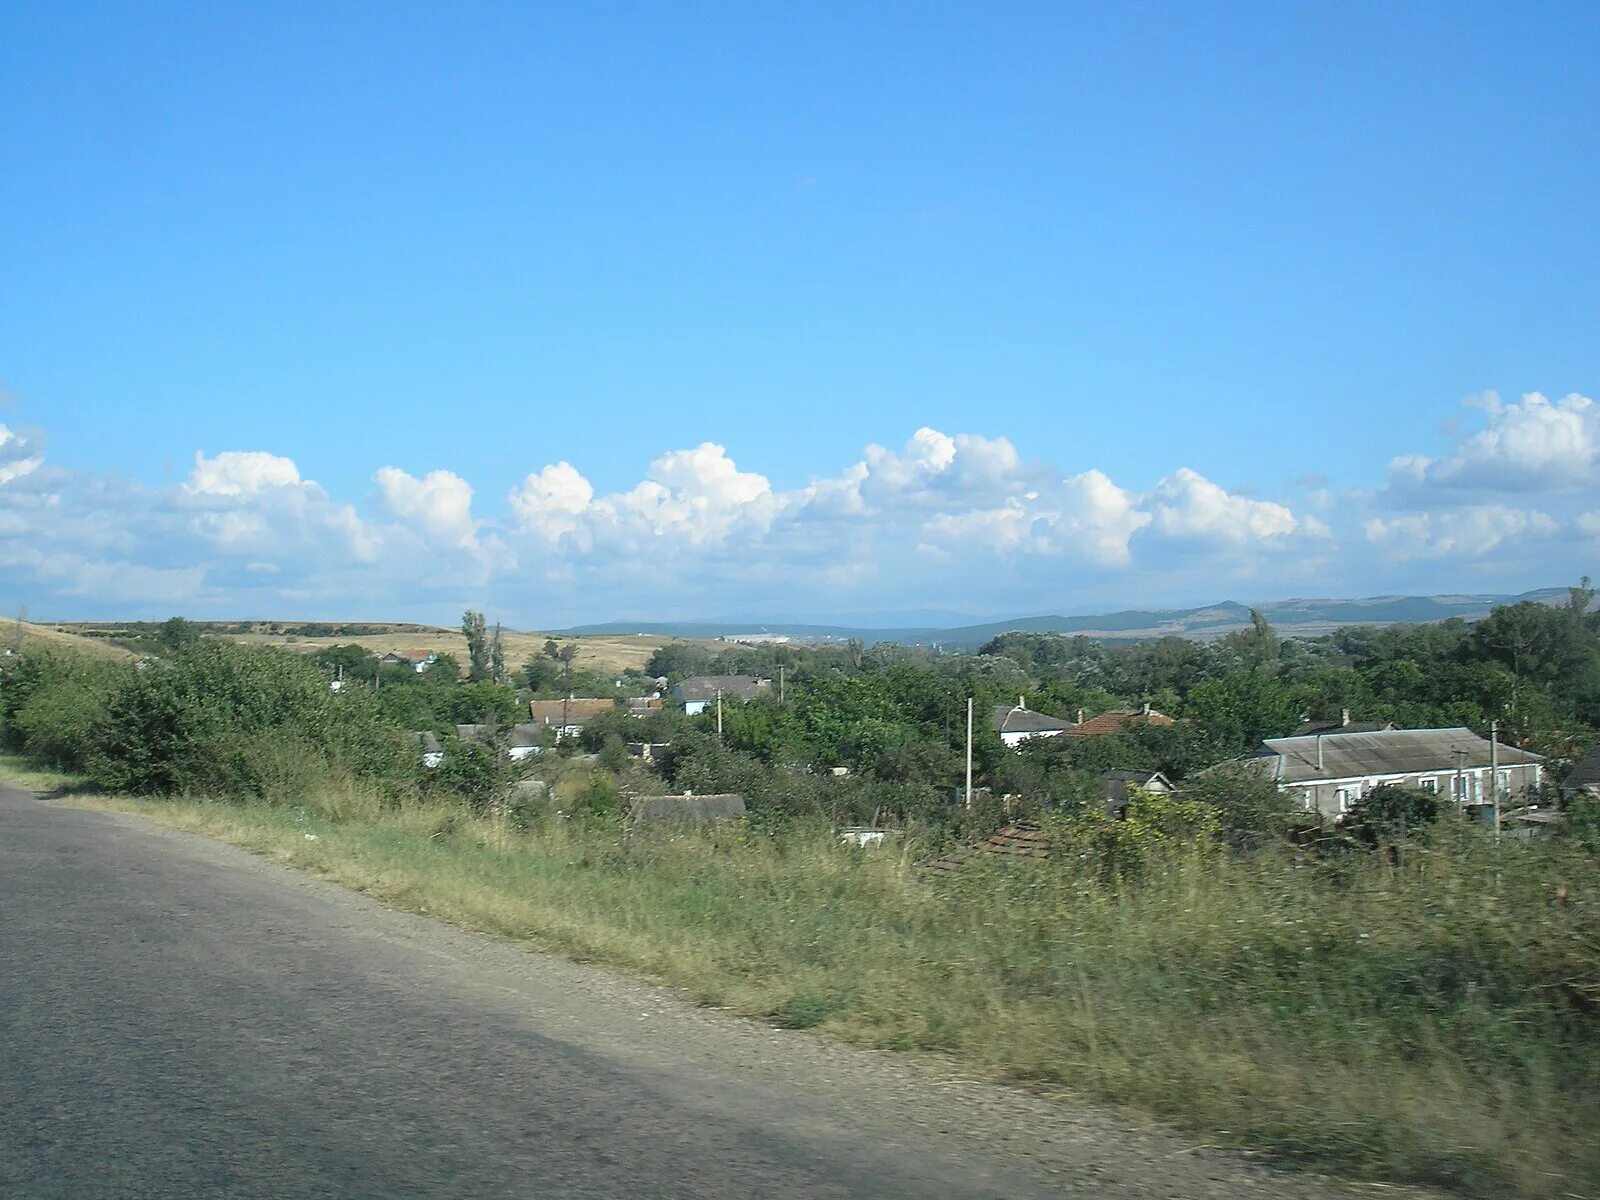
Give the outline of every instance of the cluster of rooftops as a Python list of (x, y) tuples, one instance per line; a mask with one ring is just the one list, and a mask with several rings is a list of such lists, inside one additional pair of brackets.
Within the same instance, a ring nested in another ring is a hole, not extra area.
[[(1491, 741), (1466, 728), (1398, 729), (1392, 723), (1352, 721), (1347, 711), (1337, 720), (1307, 721), (1290, 736), (1265, 740), (1254, 754), (1234, 764), (1269, 777), (1281, 790), (1298, 795), (1306, 810), (1337, 817), (1374, 786), (1394, 782), (1446, 794), (1465, 806), (1531, 794), (1543, 781), (1544, 758), (1520, 747)], [(1143, 726), (1173, 726), (1177, 720), (1146, 705), (1066, 719), (1028, 709), (1024, 696), (1014, 705), (994, 706), (989, 725), (1010, 748), (1036, 738), (1077, 739), (1117, 734)], [(457, 726), (458, 737), (488, 742), (498, 733), (506, 735), (509, 752), (516, 759), (537, 752), (553, 732), (556, 737), (575, 736), (590, 720), (618, 709), (613, 698), (576, 698), (530, 701), (529, 720), (499, 731), (480, 725)], [(722, 700), (751, 700), (771, 690), (773, 681), (752, 676), (691, 676), (672, 689), (690, 715)], [(1109, 804), (1124, 805), (1131, 786), (1166, 792), (1172, 785), (1157, 771), (1128, 769), (1105, 772)], [(1600, 788), (1599, 748), (1574, 773), (1571, 786)], [(660, 692), (626, 699), (628, 713), (643, 718), (664, 705)], [(442, 750), (433, 734), (417, 734), (424, 756), (435, 757)]]

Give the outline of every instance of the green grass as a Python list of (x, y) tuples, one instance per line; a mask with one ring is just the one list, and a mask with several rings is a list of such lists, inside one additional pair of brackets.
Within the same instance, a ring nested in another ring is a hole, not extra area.
[(1600, 956), (1592, 859), (1547, 847), (1495, 849), (1467, 839), (1410, 854), (1402, 871), (1370, 858), (1336, 876), (1275, 854), (1213, 863), (1179, 856), (1138, 888), (1107, 887), (1062, 864), (1005, 863), (952, 880), (929, 880), (915, 869), (914, 850), (854, 852), (818, 831), (767, 838), (742, 830), (645, 840), (553, 823), (522, 832), (442, 806), (385, 809), (357, 791), (334, 791), (302, 809), (213, 802), (84, 799), (245, 846), (415, 911), (580, 958), (604, 961), (684, 989), (699, 1002), (877, 1047), (936, 1051), (991, 1077), (1062, 1089), (1163, 1117), (1215, 1141), (1265, 1149), (1295, 1161), (1391, 1181), (1442, 1183), (1481, 1195), (1596, 1195), (1600, 1141), (1593, 1136), (1600, 1068)]
[(39, 768), (33, 765), (25, 757), (0, 753), (0, 781), (29, 790), (44, 793), (83, 787), (84, 781), (82, 777), (74, 774)]

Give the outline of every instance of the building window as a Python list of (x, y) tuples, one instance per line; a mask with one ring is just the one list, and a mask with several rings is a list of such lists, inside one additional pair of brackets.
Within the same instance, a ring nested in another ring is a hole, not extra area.
[(1438, 788), (1438, 783), (1437, 778), (1423, 778), (1418, 782), (1421, 790), (1431, 793), (1437, 794)]

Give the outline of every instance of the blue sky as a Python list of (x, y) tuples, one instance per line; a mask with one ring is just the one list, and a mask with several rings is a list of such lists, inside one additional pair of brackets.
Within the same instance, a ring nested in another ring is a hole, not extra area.
[(1565, 582), (1591, 567), (1600, 530), (1600, 225), (1600, 19), (1589, 5), (1039, 6), (329, 6), (17, 5), (0, 13), (0, 595), (42, 617), (167, 614), (449, 618), (468, 602), (526, 626), (623, 617), (958, 612), (981, 616), (1300, 594), (1506, 590)]

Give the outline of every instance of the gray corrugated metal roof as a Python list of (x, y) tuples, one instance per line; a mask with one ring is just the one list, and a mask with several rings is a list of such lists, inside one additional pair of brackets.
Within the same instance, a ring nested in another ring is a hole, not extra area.
[[(1269, 739), (1257, 758), (1278, 759), (1277, 777), (1280, 782), (1295, 783), (1315, 780), (1418, 773), (1484, 767), (1490, 765), (1491, 743), (1465, 727), (1427, 730), (1397, 730)], [(1501, 766), (1542, 762), (1542, 757), (1504, 744), (1498, 749)]]
[(1028, 709), (1015, 706), (1000, 705), (994, 707), (991, 726), (998, 733), (1025, 733), (1058, 732), (1072, 727), (1073, 723)]

